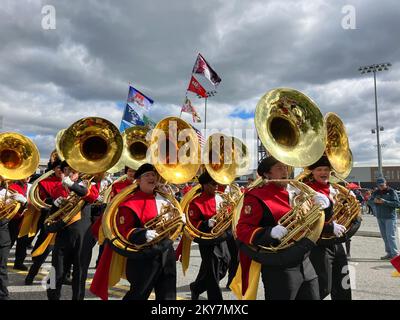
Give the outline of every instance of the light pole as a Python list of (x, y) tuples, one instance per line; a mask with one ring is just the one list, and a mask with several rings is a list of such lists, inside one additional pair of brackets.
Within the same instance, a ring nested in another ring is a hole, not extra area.
[(375, 102), (376, 124), (377, 143), (378, 157), (378, 176), (383, 178), (382, 162), (381, 149), (379, 132), (380, 132), (379, 122), (378, 115), (377, 92), (376, 85), (376, 73), (380, 71), (388, 70), (391, 65), (391, 63), (382, 63), (380, 64), (375, 64), (367, 66), (360, 67), (358, 70), (363, 74), (373, 72), (374, 76), (374, 82)]

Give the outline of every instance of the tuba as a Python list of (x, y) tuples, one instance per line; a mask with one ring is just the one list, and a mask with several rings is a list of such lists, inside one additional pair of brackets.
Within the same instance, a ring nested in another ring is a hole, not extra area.
[[(324, 151), (326, 140), (325, 126), (322, 115), (315, 103), (309, 98), (297, 90), (286, 88), (281, 88), (267, 92), (258, 102), (255, 114), (255, 124), (259, 138), (266, 149), (277, 160), (289, 166), (302, 167), (312, 164), (320, 158)], [(243, 243), (237, 239), (240, 249), (254, 260), (264, 265), (275, 266), (290, 265), (301, 260), (306, 252), (313, 247), (321, 234), (324, 223), (324, 213), (320, 206), (313, 203), (312, 199), (316, 192), (304, 183), (291, 179), (278, 181), (286, 181), (297, 194), (292, 200), (292, 209), (277, 222), (283, 226), (289, 231), (277, 246), (256, 246)], [(242, 196), (234, 211), (234, 216), (232, 226), (234, 236), (237, 238), (236, 230), (242, 209), (244, 196)], [(268, 182), (263, 179), (258, 179), (251, 188), (257, 188)]]
[[(150, 242), (140, 245), (135, 244), (124, 238), (118, 230), (117, 221), (118, 207), (129, 195), (136, 191), (138, 184), (134, 183), (116, 195), (108, 205), (102, 219), (102, 229), (105, 237), (113, 250), (123, 256), (133, 259), (149, 258), (163, 251), (164, 248), (177, 238), (182, 231), (184, 224), (184, 215), (180, 205), (170, 190), (166, 190), (160, 186), (155, 189), (155, 193), (166, 200), (157, 216), (149, 221), (143, 226), (146, 228), (156, 230), (158, 236)], [(153, 130), (150, 139), (150, 150), (151, 160), (156, 170), (163, 180), (169, 183), (177, 184), (184, 183), (191, 180), (198, 170), (200, 165), (199, 156), (199, 144), (197, 135), (190, 125), (181, 119), (173, 117), (169, 117), (160, 121)], [(184, 163), (180, 163), (183, 158)]]
[[(186, 216), (186, 224), (184, 230), (184, 235), (192, 241), (199, 243), (218, 243), (226, 240), (228, 236), (227, 232), (231, 226), (233, 209), (236, 205), (242, 193), (238, 185), (233, 182), (238, 174), (239, 168), (238, 162), (242, 164), (240, 168), (245, 170), (249, 163), (248, 157), (247, 148), (239, 139), (227, 136), (220, 133), (215, 133), (208, 138), (206, 142), (203, 154), (204, 167), (216, 183), (229, 186), (229, 192), (221, 192), (217, 191), (217, 193), (222, 199), (219, 205), (216, 209), (217, 213), (213, 217), (216, 221), (215, 226), (208, 232), (199, 231), (190, 221), (189, 212), (189, 204), (202, 193), (200, 183), (190, 190), (181, 200), (181, 206)], [(243, 152), (239, 157), (238, 152)]]
[[(57, 145), (58, 154), (63, 156), (71, 168), (85, 174), (81, 177), (85, 185), (89, 188), (94, 174), (106, 171), (117, 163), (121, 155), (123, 143), (122, 138), (117, 127), (107, 120), (102, 118), (94, 117), (89, 117), (77, 121), (64, 131)], [(61, 220), (67, 224), (78, 214), (86, 202), (73, 192), (70, 192), (68, 197), (58, 210), (45, 219), (44, 223), (49, 229)]]
[[(326, 114), (325, 119), (327, 130), (327, 143), (325, 153), (332, 167), (332, 176), (338, 180), (346, 181), (344, 180), (350, 172), (352, 167), (352, 154), (350, 149), (345, 127), (342, 121), (335, 113), (330, 112)], [(361, 224), (361, 205), (351, 191), (339, 184), (334, 182), (332, 185), (338, 192), (334, 197), (335, 203), (333, 209), (333, 214), (330, 221), (334, 221), (346, 227), (346, 231), (343, 237), (336, 238), (334, 234), (327, 234), (323, 233), (318, 243), (321, 244), (328, 244), (333, 242), (344, 242), (356, 233)]]
[(132, 127), (128, 128), (122, 133), (122, 137), (124, 142), (124, 147), (122, 155), (119, 161), (115, 166), (108, 170), (109, 173), (113, 173), (121, 171), (125, 166), (137, 170), (142, 164), (146, 163), (146, 157), (149, 145), (146, 141), (146, 137), (149, 132), (149, 127), (137, 125)]
[[(18, 180), (23, 179), (33, 174), (38, 166), (40, 157), (39, 152), (35, 144), (28, 138), (18, 133), (11, 132), (0, 133), (0, 176), (2, 179), (13, 180)], [(6, 180), (5, 182), (6, 190), (4, 200), (0, 200), (0, 221), (5, 220), (11, 220), (18, 212), (20, 208), (20, 203), (7, 197), (7, 193), (15, 193), (8, 189)]]

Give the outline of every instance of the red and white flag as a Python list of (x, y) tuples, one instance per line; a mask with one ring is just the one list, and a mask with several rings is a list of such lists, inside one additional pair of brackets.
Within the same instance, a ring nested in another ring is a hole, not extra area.
[(202, 87), (200, 83), (192, 76), (190, 81), (189, 86), (187, 90), (195, 93), (204, 98), (208, 97), (207, 96), (207, 93), (204, 87)]
[(185, 100), (185, 101), (182, 107), (181, 112), (186, 112), (192, 114), (193, 123), (194, 122), (201, 122), (201, 119), (196, 110), (194, 106), (192, 105), (191, 100), (186, 97)]
[(200, 53), (199, 53), (195, 62), (192, 73), (195, 74), (203, 74), (215, 87), (221, 82), (221, 78), (218, 75), (211, 67)]

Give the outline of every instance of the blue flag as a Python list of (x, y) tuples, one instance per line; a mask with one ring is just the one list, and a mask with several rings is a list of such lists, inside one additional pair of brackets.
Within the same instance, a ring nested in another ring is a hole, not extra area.
[(131, 86), (129, 86), (129, 91), (127, 101), (128, 104), (131, 103), (139, 106), (145, 109), (146, 110), (148, 110), (151, 105), (152, 105), (154, 101), (146, 96), (136, 89)]
[(120, 128), (120, 132), (123, 132), (125, 129), (135, 125), (144, 125), (144, 123), (142, 119), (141, 119), (139, 115), (130, 105), (126, 104), (126, 107), (121, 121)]

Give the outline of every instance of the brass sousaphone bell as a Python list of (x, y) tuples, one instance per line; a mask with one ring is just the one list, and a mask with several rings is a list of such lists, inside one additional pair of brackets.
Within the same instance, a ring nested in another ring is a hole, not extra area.
[[(90, 117), (78, 120), (69, 127), (63, 132), (59, 141), (56, 145), (58, 154), (63, 156), (71, 168), (85, 175), (82, 179), (85, 180), (88, 188), (91, 180), (90, 176), (106, 171), (116, 164), (121, 156), (123, 148), (123, 141), (120, 133), (117, 127), (109, 121), (105, 119), (97, 117)], [(48, 217), (45, 221), (46, 226), (50, 226), (61, 219), (67, 223), (79, 212), (85, 202), (72, 191), (70, 195), (60, 209)]]
[(146, 158), (149, 145), (147, 141), (147, 136), (150, 129), (146, 126), (135, 125), (137, 126), (127, 128), (122, 134), (122, 137), (124, 142), (124, 146), (122, 155), (120, 159), (117, 164), (107, 171), (110, 173), (115, 173), (123, 170), (125, 166), (127, 166), (132, 169), (137, 170), (142, 164), (146, 163), (147, 158)]
[[(7, 180), (20, 180), (28, 177), (34, 173), (38, 167), (40, 156), (39, 152), (35, 144), (27, 137), (15, 132), (6, 132), (0, 134), (0, 178)], [(8, 202), (6, 198), (4, 201), (0, 201), (0, 220), (4, 219), (9, 220), (13, 218), (20, 208), (20, 203), (14, 200)], [(12, 191), (7, 189), (7, 193), (15, 193)]]

